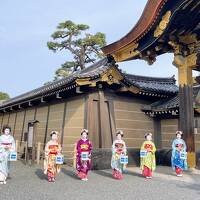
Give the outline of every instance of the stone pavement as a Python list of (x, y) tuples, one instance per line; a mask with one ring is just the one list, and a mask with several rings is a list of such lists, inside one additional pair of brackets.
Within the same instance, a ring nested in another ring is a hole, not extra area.
[(67, 166), (63, 166), (61, 173), (58, 175), (55, 183), (48, 183), (42, 169), (37, 165), (33, 167), (26, 166), (19, 161), (15, 163), (12, 163), (11, 170), (11, 179), (8, 180), (6, 185), (0, 185), (0, 200), (75, 200), (88, 200), (92, 199), (97, 200), (178, 200), (188, 200), (192, 199), (196, 200), (200, 200), (200, 170), (185, 173), (184, 177), (176, 177), (170, 167), (158, 166), (154, 175), (153, 179), (146, 179), (141, 177), (139, 168), (135, 167), (129, 168), (124, 175), (124, 179), (120, 181), (112, 179), (111, 170), (93, 171), (89, 173), (89, 182), (84, 182), (77, 179), (72, 168)]

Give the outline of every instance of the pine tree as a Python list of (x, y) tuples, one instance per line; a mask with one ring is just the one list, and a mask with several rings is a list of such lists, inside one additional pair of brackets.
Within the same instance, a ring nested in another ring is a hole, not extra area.
[(55, 78), (65, 77), (72, 73), (76, 72), (76, 71), (84, 69), (88, 64), (93, 63), (98, 59), (102, 57), (103, 57), (103, 53), (101, 51), (101, 47), (105, 46), (106, 45), (105, 34), (100, 32), (97, 32), (97, 33), (93, 35), (88, 33), (87, 31), (89, 30), (89, 26), (84, 24), (75, 24), (74, 22), (70, 21), (66, 21), (61, 23), (57, 26), (57, 30), (50, 36), (53, 38), (53, 41), (47, 42), (47, 44), (48, 48), (54, 52), (65, 50), (69, 52), (73, 57), (73, 60), (67, 61), (63, 64), (61, 66), (55, 73)]

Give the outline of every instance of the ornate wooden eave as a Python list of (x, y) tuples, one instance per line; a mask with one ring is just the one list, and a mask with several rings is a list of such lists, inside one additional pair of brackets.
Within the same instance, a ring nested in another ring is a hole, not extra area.
[(107, 83), (109, 85), (117, 84), (121, 88), (117, 89), (117, 92), (130, 92), (136, 94), (140, 94), (138, 93), (142, 90), (140, 88), (129, 84), (127, 84), (124, 82), (125, 76), (119, 70), (116, 66), (111, 66), (106, 72), (100, 75), (98, 79), (89, 79), (91, 78), (85, 79), (77, 79), (76, 82), (77, 86), (83, 86), (96, 87), (99, 82), (103, 83)]
[(198, 0), (149, 0), (140, 19), (133, 29), (126, 35), (119, 40), (111, 44), (106, 46), (102, 49), (105, 55), (114, 57), (115, 61), (119, 62), (128, 60), (137, 59), (142, 59), (148, 61), (149, 64), (152, 64), (155, 60), (157, 56), (169, 52), (174, 52), (175, 54), (188, 55), (194, 54), (193, 57), (196, 58), (196, 66), (200, 64), (199, 59), (199, 48), (200, 44), (199, 40), (200, 30), (200, 1)]
[(115, 83), (116, 84), (120, 84), (120, 80), (121, 82), (124, 78), (124, 77), (121, 72), (119, 72), (115, 66), (111, 66), (110, 68), (99, 76), (98, 79), (84, 78), (77, 78), (75, 81), (78, 86), (80, 86), (87, 85), (91, 87), (95, 87), (98, 81), (99, 82), (105, 82), (109, 84), (110, 85)]
[[(138, 46), (138, 42), (141, 38), (145, 37), (144, 36), (150, 29), (158, 16), (158, 14), (165, 3), (165, 1), (161, 0), (156, 0), (152, 1), (148, 1), (148, 2), (144, 10), (142, 15), (137, 23), (133, 29), (126, 35), (119, 40), (102, 48), (103, 51), (105, 55), (112, 55), (116, 58), (119, 53), (125, 50), (130, 50), (130, 51), (134, 50), (132, 48), (133, 46), (135, 50)], [(120, 59), (116, 59), (116, 61), (121, 61)], [(132, 55), (129, 57), (133, 57)]]

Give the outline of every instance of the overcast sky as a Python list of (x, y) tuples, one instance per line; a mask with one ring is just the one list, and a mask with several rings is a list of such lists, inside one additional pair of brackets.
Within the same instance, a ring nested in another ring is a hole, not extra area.
[[(123, 1), (119, 0), (100, 0), (55, 0), (5, 0), (0, 2), (0, 73), (0, 90), (8, 93), (12, 97), (16, 96), (40, 86), (45, 82), (52, 80), (56, 69), (69, 58), (67, 52), (59, 53), (54, 53), (48, 49), (46, 43), (50, 40), (50, 36), (55, 30), (58, 23), (67, 20), (71, 20), (77, 23), (89, 24), (91, 33), (102, 32), (106, 34), (108, 44), (119, 39), (131, 30), (141, 15), (147, 0), (127, 0)], [(152, 66), (148, 66), (146, 62), (142, 61), (131, 61), (118, 64), (122, 69), (129, 73), (141, 75), (158, 76), (167, 77), (177, 74), (177, 69), (172, 65), (173, 55), (166, 54), (157, 58), (157, 62)]]

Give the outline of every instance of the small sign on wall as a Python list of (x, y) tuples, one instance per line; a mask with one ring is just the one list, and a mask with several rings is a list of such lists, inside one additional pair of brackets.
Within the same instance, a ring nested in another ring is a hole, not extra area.
[(33, 147), (33, 126), (29, 126), (28, 133), (28, 147)]
[(198, 129), (196, 128), (194, 128), (194, 134), (198, 134)]

